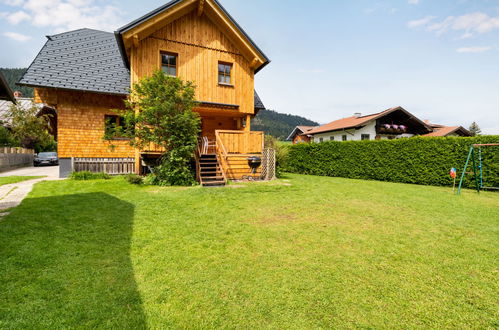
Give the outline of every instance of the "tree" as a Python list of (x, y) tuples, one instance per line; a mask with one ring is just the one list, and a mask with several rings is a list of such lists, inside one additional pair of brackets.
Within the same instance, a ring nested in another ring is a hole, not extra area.
[(470, 125), (469, 130), (472, 136), (477, 136), (481, 135), (481, 130), (477, 123), (475, 122), (474, 122)]
[[(125, 126), (116, 127), (112, 135), (121, 135), (130, 139), (130, 144), (135, 147), (141, 149), (152, 143), (162, 147), (167, 151), (162, 155), (160, 163), (155, 169), (154, 174), (157, 178), (157, 183), (161, 185), (191, 185), (195, 183), (195, 177), (190, 165), (197, 146), (200, 129), (200, 116), (192, 110), (196, 103), (195, 98), (195, 87), (192, 82), (185, 82), (178, 78), (165, 75), (162, 71), (157, 71), (150, 77), (143, 78), (139, 83), (134, 85), (131, 93), (125, 104), (125, 110), (115, 110), (124, 117)], [(111, 138), (108, 131), (107, 139)]]
[(37, 152), (54, 149), (55, 143), (52, 135), (49, 134), (49, 126), (48, 115), (38, 116), (38, 109), (34, 103), (27, 107), (24, 107), (20, 104), (12, 105), (6, 113), (5, 122), (9, 123), (11, 130), (11, 137), (15, 144), (29, 149), (33, 149)]

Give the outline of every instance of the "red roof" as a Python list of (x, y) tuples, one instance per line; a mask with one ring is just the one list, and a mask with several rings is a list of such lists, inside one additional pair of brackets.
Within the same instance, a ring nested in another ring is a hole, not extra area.
[(428, 137), (444, 137), (449, 135), (453, 133), (460, 132), (456, 134), (458, 134), (462, 136), (471, 136), (471, 133), (467, 130), (460, 126), (445, 126), (437, 125), (442, 127), (438, 128), (435, 127), (433, 132), (423, 135), (421, 136)]
[(365, 125), (369, 122), (378, 118), (386, 115), (396, 110), (401, 110), (406, 111), (400, 106), (385, 110), (381, 112), (369, 115), (357, 117), (355, 116), (344, 118), (334, 121), (316, 128), (306, 133), (309, 134), (314, 134), (338, 130), (353, 128)]

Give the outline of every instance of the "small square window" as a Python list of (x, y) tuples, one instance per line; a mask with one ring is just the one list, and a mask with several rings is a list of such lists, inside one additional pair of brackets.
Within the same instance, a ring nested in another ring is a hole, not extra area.
[(330, 141), (334, 141), (334, 136), (330, 136)]
[(168, 53), (161, 53), (161, 61), (162, 71), (167, 75), (175, 77), (177, 76), (177, 56), (176, 54)]
[(319, 140), (319, 142), (323, 142), (323, 138), (321, 137)]
[(361, 140), (370, 140), (370, 134), (361, 134)]
[(232, 85), (231, 76), (233, 64), (227, 63), (219, 62), (218, 67), (218, 80), (219, 84), (228, 85)]
[(347, 141), (347, 135), (342, 135), (342, 141)]

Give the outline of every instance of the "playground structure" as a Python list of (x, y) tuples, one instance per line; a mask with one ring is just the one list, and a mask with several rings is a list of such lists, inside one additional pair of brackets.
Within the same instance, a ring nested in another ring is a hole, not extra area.
[[(499, 147), (499, 143), (491, 143), (489, 144), (475, 144), (471, 146), (468, 155), (464, 168), (462, 172), (457, 193), (457, 194), (461, 194), (461, 190), (465, 177), (466, 173), (473, 174), (474, 177), (475, 187), (478, 193), (482, 190), (499, 190), (499, 187), (492, 187), (484, 185), (483, 167), (482, 147)], [(466, 172), (471, 160), (472, 172)]]

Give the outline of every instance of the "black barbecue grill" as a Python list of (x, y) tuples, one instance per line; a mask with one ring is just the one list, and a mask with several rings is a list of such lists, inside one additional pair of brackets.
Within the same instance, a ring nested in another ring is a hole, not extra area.
[(256, 173), (257, 169), (261, 166), (262, 162), (261, 158), (257, 156), (251, 156), (247, 158), (249, 167), (251, 168), (251, 176), (250, 176), (247, 178), (251, 180), (255, 179), (254, 176)]

